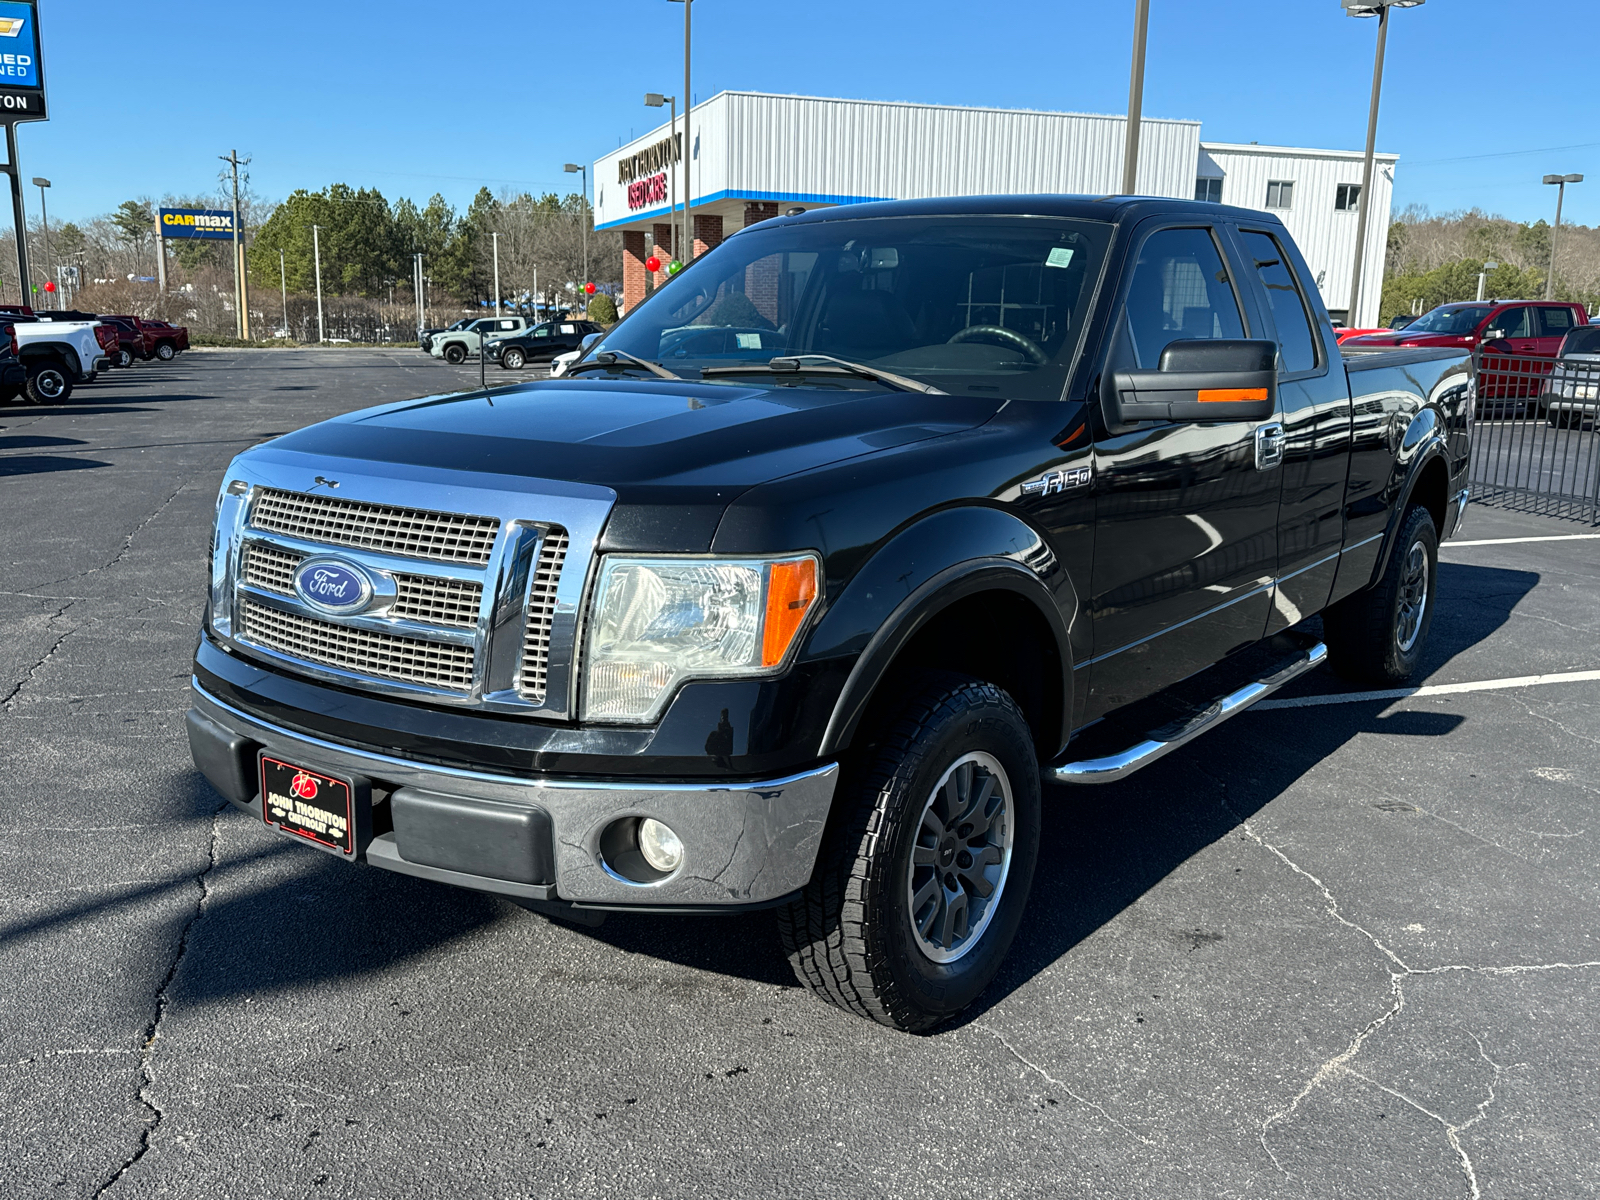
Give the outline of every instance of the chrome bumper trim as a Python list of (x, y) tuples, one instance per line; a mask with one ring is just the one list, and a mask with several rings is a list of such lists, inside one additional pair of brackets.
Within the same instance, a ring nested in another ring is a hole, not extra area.
[(1147, 739), (1120, 753), (1099, 758), (1066, 763), (1045, 769), (1045, 781), (1067, 784), (1102, 784), (1121, 780), (1180, 747), (1274, 692), (1295, 678), (1321, 664), (1327, 658), (1327, 646), (1319, 642), (1296, 655), (1274, 673), (1233, 692), (1214, 703), (1171, 735), (1158, 739)]
[[(777, 899), (809, 882), (839, 774), (836, 762), (774, 780), (724, 783), (619, 782), (538, 776), (525, 778), (435, 765), (354, 748), (279, 727), (243, 711), (208, 693), (195, 677), (190, 678), (196, 705), (206, 716), (289, 759), (300, 753), (311, 765), (368, 776), (389, 785), (411, 787), (510, 804), (535, 805), (549, 814), (554, 828), (555, 898), (576, 902), (647, 907), (742, 905)], [(630, 816), (653, 817), (668, 824), (685, 843), (685, 864), (671, 876), (649, 885), (633, 884), (606, 871), (598, 851), (601, 832), (616, 819)], [(526, 894), (500, 880), (463, 883), (503, 894)], [(366, 861), (396, 871), (387, 846)]]

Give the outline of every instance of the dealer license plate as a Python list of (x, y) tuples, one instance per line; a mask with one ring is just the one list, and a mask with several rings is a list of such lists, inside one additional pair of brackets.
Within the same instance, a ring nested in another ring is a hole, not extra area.
[(356, 816), (354, 788), (351, 781), (280, 760), (262, 751), (259, 760), (264, 821), (286, 832), (348, 855), (354, 853)]

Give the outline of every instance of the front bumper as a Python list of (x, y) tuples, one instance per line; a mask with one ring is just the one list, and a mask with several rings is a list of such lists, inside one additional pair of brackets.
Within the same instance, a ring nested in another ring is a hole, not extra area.
[[(804, 886), (811, 876), (839, 773), (836, 763), (779, 779), (736, 783), (681, 783), (517, 776), (450, 768), (341, 745), (272, 725), (214, 697), (195, 682), (188, 727), (195, 763), (229, 801), (261, 820), (254, 759), (259, 748), (301, 765), (371, 780), (376, 834), (358, 857), (384, 869), (531, 901), (565, 901), (592, 906), (723, 910), (774, 901)], [(614, 871), (602, 855), (602, 837), (615, 821), (632, 817), (655, 817), (679, 833), (686, 857), (678, 871), (654, 883), (635, 883)]]

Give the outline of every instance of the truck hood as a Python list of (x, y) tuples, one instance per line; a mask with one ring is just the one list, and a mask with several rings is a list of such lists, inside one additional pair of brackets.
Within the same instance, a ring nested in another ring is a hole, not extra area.
[(751, 486), (854, 457), (973, 428), (990, 420), (1006, 403), (1001, 397), (965, 397), (821, 387), (751, 387), (741, 384), (591, 379), (538, 382), (510, 389), (432, 397), (351, 413), (286, 435), (261, 448), (295, 454), (602, 485), (618, 493), (618, 508), (667, 505), (719, 514), (729, 501)]
[(1409, 335), (1404, 331), (1392, 333), (1363, 335), (1346, 339), (1341, 345), (1347, 347), (1470, 347), (1474, 340), (1469, 336), (1446, 334), (1420, 333)]

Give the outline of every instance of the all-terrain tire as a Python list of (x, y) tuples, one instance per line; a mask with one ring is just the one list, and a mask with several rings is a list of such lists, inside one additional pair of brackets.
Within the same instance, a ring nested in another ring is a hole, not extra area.
[[(906, 1032), (927, 1032), (969, 1006), (994, 978), (1018, 929), (1033, 878), (1041, 827), (1039, 766), (1029, 727), (1014, 699), (992, 684), (967, 676), (941, 672), (914, 676), (845, 767), (812, 880), (799, 899), (777, 909), (778, 931), (797, 978), (821, 998), (855, 1014)], [(945, 912), (966, 912), (966, 941), (951, 938)], [(978, 873), (987, 873), (987, 899), (972, 886)], [(917, 927), (932, 905), (931, 939)]]
[(1402, 683), (1414, 673), (1422, 657), (1436, 604), (1439, 539), (1430, 512), (1420, 505), (1413, 505), (1405, 512), (1386, 571), (1378, 583), (1339, 602), (1324, 614), (1325, 639), (1331, 665), (1340, 674), (1353, 681), (1381, 686)]
[(466, 357), (465, 347), (458, 343), (452, 343), (444, 349), (443, 356), (447, 362), (453, 365), (458, 365), (464, 361)]
[(30, 403), (46, 405), (64, 403), (70, 398), (73, 388), (73, 382), (62, 365), (53, 361), (31, 366), (24, 387), (24, 392)]

